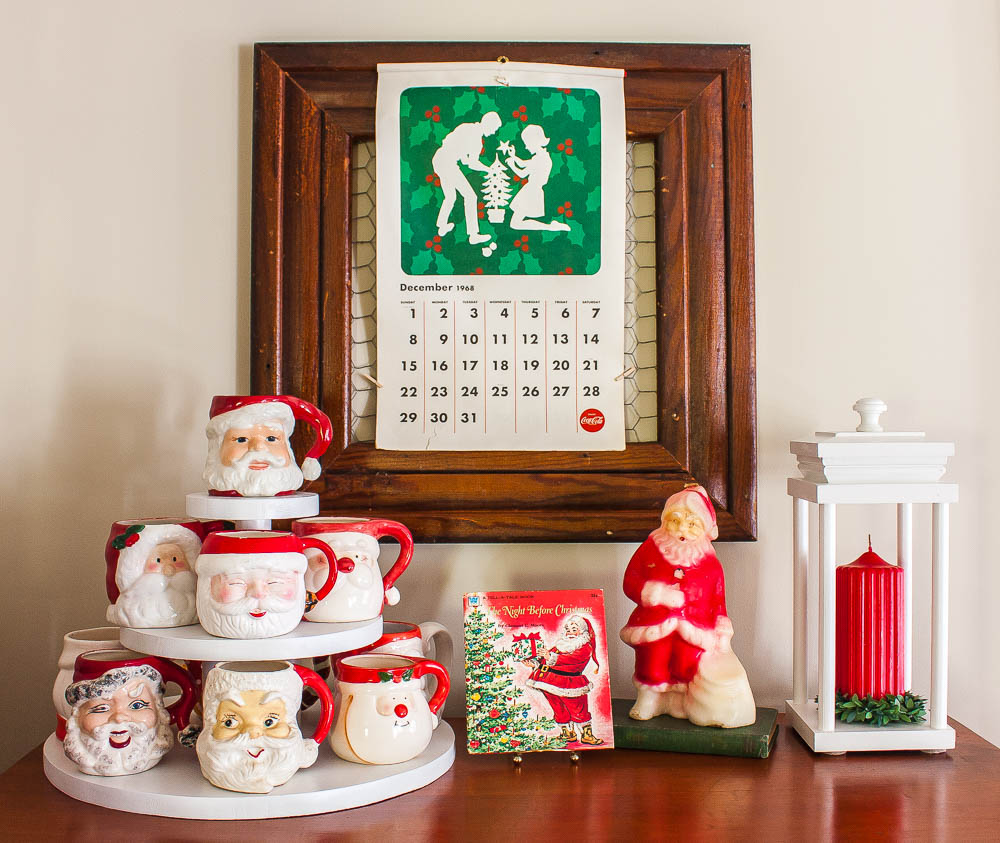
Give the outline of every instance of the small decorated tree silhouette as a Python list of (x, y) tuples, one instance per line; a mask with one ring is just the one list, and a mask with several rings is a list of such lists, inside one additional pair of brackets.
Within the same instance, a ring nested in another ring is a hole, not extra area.
[(511, 199), (510, 178), (505, 165), (496, 157), (484, 178), (483, 189), (483, 196), (487, 211), (488, 218), (491, 223), (503, 223), (505, 215), (505, 209)]
[(513, 661), (521, 657), (512, 651), (497, 648), (505, 633), (488, 613), (477, 608), (466, 616), (465, 625), (466, 647), (466, 702), (468, 726), (468, 745), (470, 752), (515, 752), (560, 749), (565, 748), (565, 740), (549, 733), (557, 728), (553, 718), (534, 715), (520, 687), (515, 684)]

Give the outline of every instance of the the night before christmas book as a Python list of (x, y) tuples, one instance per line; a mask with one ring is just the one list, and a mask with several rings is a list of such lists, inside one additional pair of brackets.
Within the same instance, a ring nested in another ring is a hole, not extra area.
[(490, 753), (614, 748), (603, 592), (599, 590), (566, 590), (562, 591), (477, 592), (464, 595), (464, 609), (466, 702), (469, 753)]

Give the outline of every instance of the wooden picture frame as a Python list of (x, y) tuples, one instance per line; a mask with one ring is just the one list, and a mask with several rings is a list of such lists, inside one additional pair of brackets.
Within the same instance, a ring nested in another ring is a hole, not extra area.
[[(418, 541), (640, 541), (656, 526), (664, 499), (690, 482), (702, 483), (715, 501), (721, 540), (756, 539), (756, 431), (753, 211), (749, 48), (745, 46), (535, 43), (305, 43), (255, 45), (253, 163), (251, 392), (294, 394), (321, 407), (333, 421), (334, 441), (325, 458), (323, 476), (309, 487), (320, 493), (323, 513), (376, 514), (407, 523)], [(658, 441), (628, 445), (623, 452), (397, 452), (351, 441), (351, 258), (350, 163), (352, 139), (373, 137), (377, 62), (488, 61), (504, 55), (512, 60), (625, 68), (626, 129), (629, 139), (655, 139), (657, 186), (657, 351)]]

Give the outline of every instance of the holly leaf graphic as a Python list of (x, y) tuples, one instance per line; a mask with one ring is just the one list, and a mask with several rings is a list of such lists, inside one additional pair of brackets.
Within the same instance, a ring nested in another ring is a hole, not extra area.
[(475, 89), (468, 89), (458, 96), (453, 103), (454, 114), (456, 118), (463, 118), (471, 111), (476, 108), (477, 96)]
[(557, 92), (553, 92), (547, 96), (542, 100), (542, 117), (545, 118), (549, 117), (561, 110), (565, 102), (565, 98), (563, 94)]
[(576, 222), (569, 222), (570, 230), (568, 234), (568, 238), (571, 244), (575, 246), (579, 246), (583, 244), (585, 238), (583, 226), (575, 223)]
[(418, 275), (425, 274), (429, 268), (432, 261), (432, 257), (433, 253), (427, 249), (421, 249), (412, 259), (410, 263), (409, 274)]
[(500, 274), (507, 275), (514, 274), (514, 272), (520, 266), (523, 253), (519, 250), (510, 250), (500, 259), (499, 266)]
[(378, 674), (380, 683), (385, 682), (392, 681), (393, 678), (391, 673), (379, 671)]
[(432, 121), (425, 119), (416, 123), (410, 131), (408, 139), (408, 143), (410, 147), (421, 145), (429, 138), (431, 133)]
[(552, 155), (552, 168), (550, 172), (550, 178), (559, 175), (563, 168), (565, 157), (560, 154)]
[(438, 145), (443, 140), (450, 130), (447, 126), (439, 122), (437, 123), (429, 123), (432, 129), (432, 133), (435, 141)]
[(412, 104), (409, 98), (405, 95), (400, 98), (399, 113), (400, 121), (402, 121), (409, 117), (412, 108)]
[(522, 253), (522, 259), (526, 274), (541, 274), (541, 264), (534, 256), (529, 253)]
[(589, 192), (586, 202), (586, 210), (589, 212), (597, 211), (601, 206), (601, 191), (599, 185)]
[(407, 219), (401, 217), (400, 224), (401, 242), (405, 243), (410, 242), (413, 238), (413, 233), (412, 228)]
[(583, 163), (576, 157), (566, 156), (567, 173), (572, 181), (579, 184), (583, 184), (586, 177), (586, 169)]
[(586, 110), (582, 97), (571, 96), (567, 96), (566, 101), (567, 109), (570, 119), (577, 121), (583, 121), (585, 116)]
[(424, 183), (413, 190), (410, 199), (410, 211), (414, 213), (432, 202), (434, 194), (433, 188), (430, 184)]
[(591, 275), (596, 274), (600, 268), (601, 262), (600, 252), (591, 256), (588, 260), (586, 266), (586, 274)]
[(401, 184), (410, 182), (412, 178), (412, 168), (409, 162), (406, 158), (400, 158), (400, 180)]
[(438, 274), (442, 275), (453, 274), (453, 264), (441, 253), (434, 253), (434, 261)]
[(587, 144), (594, 146), (599, 146), (601, 141), (601, 124), (598, 122), (591, 125), (587, 138)]

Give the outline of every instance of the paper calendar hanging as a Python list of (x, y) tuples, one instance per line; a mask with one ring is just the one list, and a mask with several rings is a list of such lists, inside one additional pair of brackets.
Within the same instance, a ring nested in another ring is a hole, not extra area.
[(625, 136), (622, 70), (523, 63), (379, 64), (376, 122), (377, 190), (377, 448), (404, 450), (622, 450), (625, 445), (622, 373), (624, 366)]

